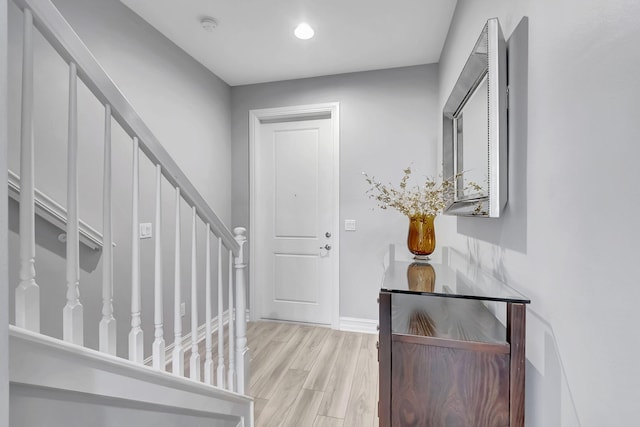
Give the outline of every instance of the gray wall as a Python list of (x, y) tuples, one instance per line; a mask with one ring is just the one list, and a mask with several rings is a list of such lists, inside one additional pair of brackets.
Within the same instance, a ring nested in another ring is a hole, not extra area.
[[(8, 354), (9, 301), (8, 296), (7, 235), (7, 187), (1, 184), (0, 189), (0, 427), (9, 427), (8, 412), (9, 399)], [(6, 0), (0, 0), (0, 48), (0, 176), (6, 176), (7, 128), (7, 30), (7, 4)]]
[[(375, 209), (375, 203), (364, 195), (367, 188), (361, 173), (365, 171), (385, 181), (399, 182), (404, 168), (411, 164), (420, 174), (435, 174), (438, 163), (430, 147), (434, 147), (437, 140), (437, 99), (438, 65), (425, 65), (412, 67), (235, 87), (231, 90), (233, 157), (233, 225), (249, 225), (249, 196), (248, 111), (254, 109), (340, 101), (340, 316), (367, 319), (377, 319), (376, 297), (382, 275), (382, 260), (388, 243), (405, 238), (408, 227), (408, 220), (397, 212)], [(344, 219), (357, 219), (357, 232), (347, 232), (343, 230)]]
[[(170, 154), (225, 223), (230, 224), (231, 203), (230, 140), (230, 87), (160, 34), (117, 0), (55, 0), (56, 5)], [(67, 67), (41, 37), (35, 37), (36, 50), (35, 91), (36, 187), (66, 206)], [(115, 307), (118, 324), (118, 353), (127, 355), (127, 335), (130, 323), (131, 243), (131, 190), (132, 140), (114, 123), (113, 130), (114, 170), (114, 219)], [(79, 133), (80, 217), (98, 230), (102, 230), (102, 210), (103, 108), (81, 84), (79, 90)], [(41, 288), (43, 333), (61, 337), (61, 314), (65, 301), (64, 246), (57, 241), (58, 231), (38, 220), (36, 235), (37, 280)], [(97, 347), (97, 328), (101, 313), (101, 284), (102, 254), (83, 247), (81, 251), (80, 292), (85, 314), (85, 344)], [(19, 172), (19, 126), (21, 47), (21, 13), (12, 5), (10, 24), (10, 119), (9, 165), (12, 170)], [(173, 341), (173, 296), (174, 192), (165, 181), (163, 195), (163, 268), (165, 291), (164, 327), (167, 344)], [(153, 337), (153, 239), (141, 241), (143, 322), (147, 356)], [(141, 194), (141, 222), (153, 222), (154, 192), (154, 171), (150, 162), (141, 156), (140, 184)], [(190, 312), (190, 209), (182, 203), (182, 271), (183, 298)], [(17, 207), (13, 204), (10, 208), (10, 280), (12, 290), (17, 284)], [(199, 226), (199, 278), (204, 277), (204, 224)], [(200, 324), (204, 323), (204, 298), (199, 305)], [(183, 319), (183, 332), (190, 332), (188, 316)]]
[[(640, 3), (631, 0), (597, 1), (459, 0), (441, 59), (439, 106), (443, 105), (487, 18), (499, 17), (506, 36), (512, 36), (509, 54), (514, 67), (510, 74), (512, 89), (510, 120), (510, 200), (503, 219), (493, 220), (444, 217), (439, 224), (439, 241), (447, 243), (531, 297), (532, 303), (528, 312), (526, 426), (628, 426), (637, 424), (637, 403), (640, 399), (640, 376), (637, 302), (640, 296), (637, 277), (640, 191), (635, 179), (640, 151), (640, 124), (638, 110), (640, 56), (636, 54), (640, 36)], [(529, 16), (529, 28), (518, 26), (523, 16)]]

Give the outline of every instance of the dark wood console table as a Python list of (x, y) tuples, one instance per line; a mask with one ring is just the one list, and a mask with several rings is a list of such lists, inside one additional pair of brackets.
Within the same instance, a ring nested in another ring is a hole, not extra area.
[(387, 269), (379, 298), (380, 322), (379, 349), (380, 389), (379, 412), (380, 426), (461, 427), (524, 427), (525, 344), (525, 327), (526, 305), (531, 301), (509, 287), (486, 276), (476, 275), (473, 279), (445, 265), (393, 261)]

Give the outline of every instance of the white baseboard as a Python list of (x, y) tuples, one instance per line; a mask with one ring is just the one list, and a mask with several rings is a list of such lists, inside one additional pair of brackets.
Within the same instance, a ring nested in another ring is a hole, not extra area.
[(378, 321), (374, 319), (366, 319), (346, 317), (340, 317), (340, 324), (339, 329), (342, 331), (357, 332), (361, 333), (376, 334), (378, 333)]

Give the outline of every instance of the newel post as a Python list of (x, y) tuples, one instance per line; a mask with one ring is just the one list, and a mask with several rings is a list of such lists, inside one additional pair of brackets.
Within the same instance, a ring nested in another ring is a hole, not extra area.
[(246, 229), (242, 227), (234, 228), (235, 239), (240, 245), (239, 255), (235, 257), (236, 283), (236, 326), (235, 333), (236, 355), (235, 359), (236, 364), (237, 392), (243, 395), (248, 389), (250, 363), (249, 350), (247, 346), (246, 327), (246, 283), (245, 276), (246, 264), (244, 260), (244, 245), (247, 241), (246, 233)]

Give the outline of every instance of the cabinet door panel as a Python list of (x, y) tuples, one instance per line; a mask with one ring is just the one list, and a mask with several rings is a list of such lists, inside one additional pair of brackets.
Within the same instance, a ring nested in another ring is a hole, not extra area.
[(392, 426), (465, 427), (505, 427), (509, 425), (509, 355), (441, 347), (394, 341), (392, 345)]

